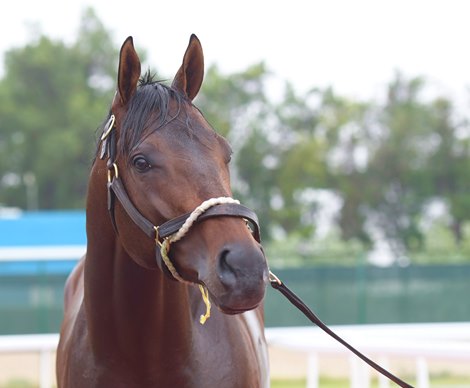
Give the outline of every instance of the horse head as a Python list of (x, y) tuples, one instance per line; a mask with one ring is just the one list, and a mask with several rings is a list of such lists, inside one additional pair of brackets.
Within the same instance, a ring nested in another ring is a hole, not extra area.
[[(130, 36), (124, 43), (120, 52), (117, 89), (111, 108), (112, 123), (108, 122), (105, 132), (113, 129), (114, 144), (107, 138), (101, 142), (102, 155), (112, 154), (112, 160), (108, 160), (108, 175), (118, 177), (133, 209), (129, 212), (122, 200), (110, 201), (117, 238), (132, 259), (141, 266), (149, 270), (158, 270), (155, 241), (140, 230), (131, 213), (138, 213), (152, 224), (157, 226), (193, 210), (211, 198), (230, 198), (232, 194), (230, 184), (229, 165), (231, 154), (231, 148), (225, 139), (216, 133), (192, 102), (198, 93), (203, 80), (204, 64), (202, 48), (197, 36), (192, 35), (181, 65), (170, 87), (155, 80), (148, 74), (141, 78), (141, 64)], [(267, 280), (268, 269), (262, 247), (248, 227), (244, 217), (229, 214), (210, 218), (195, 223), (181, 239), (167, 246), (169, 259), (183, 281), (203, 285), (216, 305), (225, 313), (238, 313), (257, 307), (263, 299)], [(157, 246), (161, 244), (156, 227)], [(104, 167), (105, 160), (99, 161)]]

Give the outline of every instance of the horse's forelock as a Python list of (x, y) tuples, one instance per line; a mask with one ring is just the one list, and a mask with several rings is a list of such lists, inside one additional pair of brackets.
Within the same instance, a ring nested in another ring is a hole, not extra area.
[[(126, 154), (136, 146), (145, 135), (149, 128), (153, 130), (158, 129), (173, 119), (181, 109), (186, 100), (183, 96), (174, 90), (160, 82), (141, 82), (137, 90), (129, 103), (127, 112), (120, 129), (120, 139), (119, 152)], [(170, 108), (170, 100), (176, 101), (176, 110)]]

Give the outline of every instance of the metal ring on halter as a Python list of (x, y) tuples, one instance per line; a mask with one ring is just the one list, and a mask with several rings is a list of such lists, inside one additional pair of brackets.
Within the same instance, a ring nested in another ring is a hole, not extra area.
[(270, 270), (269, 271), (269, 281), (272, 283), (277, 283), (278, 285), (282, 285), (282, 283), (280, 279)]
[(118, 168), (116, 163), (113, 163), (111, 167), (109, 167), (108, 172), (108, 182), (111, 182), (112, 180), (112, 173), (111, 175), (112, 167), (114, 170), (114, 174), (115, 178), (117, 178), (119, 177)]
[(114, 127), (115, 121), (115, 116), (113, 115), (112, 114), (107, 124), (106, 125), (106, 129), (102, 135), (100, 140), (102, 141), (106, 139), (109, 134)]

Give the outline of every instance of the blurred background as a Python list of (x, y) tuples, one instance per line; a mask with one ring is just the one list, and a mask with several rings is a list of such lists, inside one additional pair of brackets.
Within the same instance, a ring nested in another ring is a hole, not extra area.
[[(411, 354), (395, 354), (394, 366), (422, 386), (470, 387), (470, 326), (461, 326), (470, 320), (470, 109), (470, 57), (468, 46), (470, 5), (463, 1), (297, 1), (277, 4), (242, 1), (227, 5), (208, 1), (166, 4), (122, 3), (49, 0), (45, 2), (18, 1), (0, 14), (0, 190), (0, 350), (0, 387), (34, 387), (41, 383), (33, 373), (23, 374), (25, 362), (52, 363), (23, 354), (10, 345), (11, 336), (57, 333), (61, 322), (63, 282), (86, 247), (84, 204), (89, 170), (97, 141), (96, 130), (106, 116), (115, 88), (118, 51), (125, 38), (130, 34), (144, 65), (169, 82), (178, 68), (191, 33), (198, 34), (206, 54), (206, 76), (196, 103), (217, 131), (228, 138), (234, 150), (231, 166), (234, 197), (255, 210), (261, 221), (263, 242), (273, 270), (316, 311), (326, 323), (340, 327), (385, 328), (384, 337), (405, 327), (423, 332), (440, 332), (442, 351), (427, 353), (417, 345)], [(309, 374), (314, 346), (304, 350), (284, 338), (309, 323), (274, 291), (268, 290), (266, 301), (266, 327), (274, 329), (290, 328), (288, 333), (272, 331), (272, 387), (313, 387)], [(350, 365), (335, 351), (327, 351), (320, 365), (320, 387), (339, 387), (354, 384)], [(469, 349), (456, 358), (455, 342)], [(373, 374), (372, 384), (381, 384)]]

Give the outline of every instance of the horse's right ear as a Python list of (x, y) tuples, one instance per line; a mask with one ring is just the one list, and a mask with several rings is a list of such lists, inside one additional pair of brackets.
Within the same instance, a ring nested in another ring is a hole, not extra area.
[(192, 34), (190, 38), (189, 44), (184, 55), (183, 62), (173, 80), (172, 87), (188, 97), (192, 101), (197, 94), (202, 84), (204, 73), (204, 61), (201, 43), (200, 42), (196, 35)]
[(118, 86), (117, 90), (118, 94), (116, 97), (119, 98), (122, 105), (126, 105), (136, 90), (138, 81), (141, 73), (141, 65), (140, 60), (134, 48), (132, 36), (129, 36), (124, 42), (120, 51), (118, 75)]

